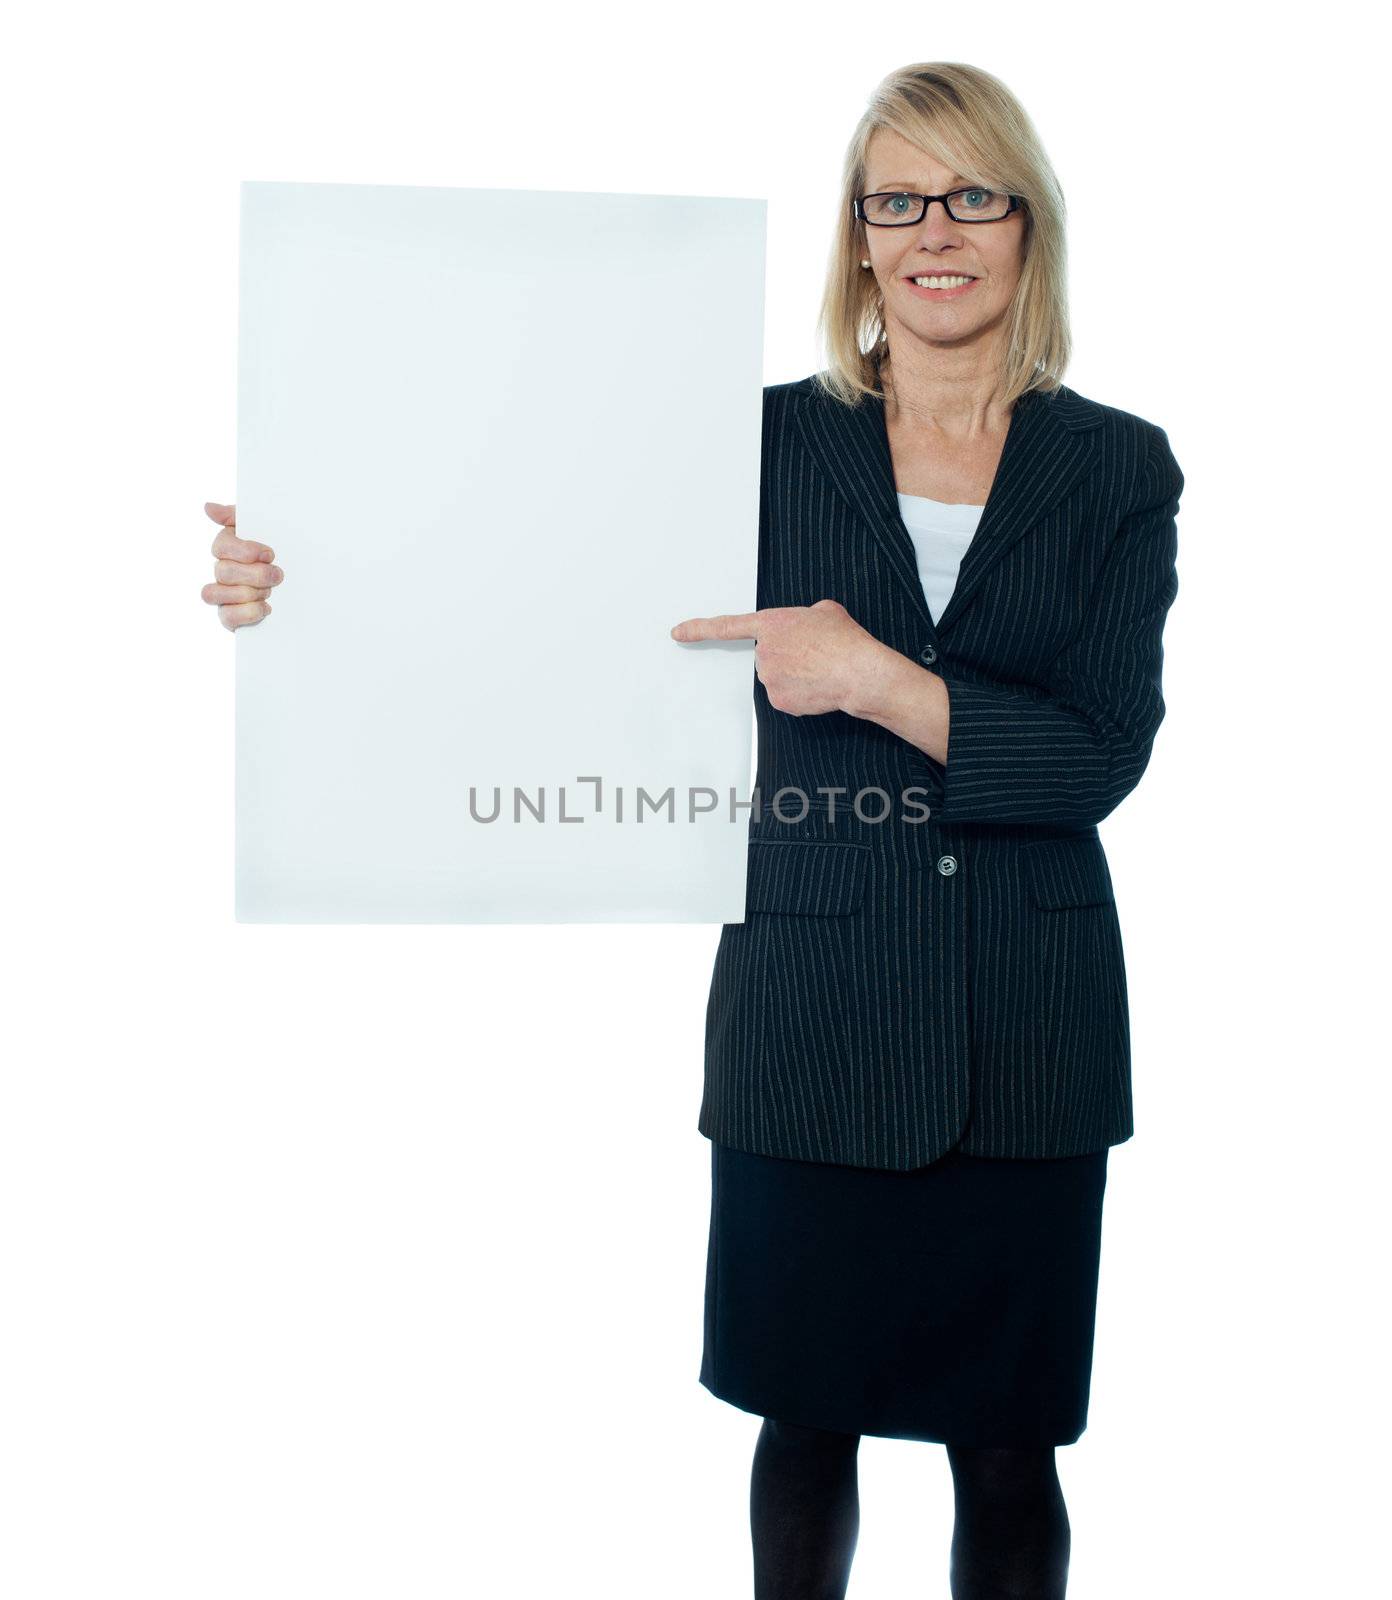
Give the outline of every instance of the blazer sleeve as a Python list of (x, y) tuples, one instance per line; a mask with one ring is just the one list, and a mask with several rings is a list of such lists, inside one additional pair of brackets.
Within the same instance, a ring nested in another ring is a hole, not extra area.
[(1163, 624), (1178, 591), (1176, 517), (1184, 480), (1164, 430), (1154, 424), (1137, 507), (1124, 516), (1106, 554), (1079, 631), (1055, 659), (1043, 689), (965, 682), (948, 667), (940, 673), (951, 697), (946, 765), (937, 767), (943, 789), (933, 813), (942, 822), (1092, 826), (1103, 820), (1140, 781), (1165, 710), (1161, 687)]

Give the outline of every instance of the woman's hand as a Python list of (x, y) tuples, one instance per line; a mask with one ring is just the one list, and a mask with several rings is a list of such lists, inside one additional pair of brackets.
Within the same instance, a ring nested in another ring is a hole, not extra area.
[(204, 602), (218, 606), (221, 623), (230, 630), (260, 622), (272, 609), (267, 597), (271, 588), (283, 581), (283, 571), (272, 563), (273, 551), (268, 546), (238, 537), (235, 531), (235, 506), (206, 502), (204, 509), (208, 516), (221, 525), (210, 549), (215, 557), (215, 582), (205, 585), (200, 593)]
[(771, 706), (793, 715), (815, 715), (837, 710), (864, 716), (860, 708), (876, 704), (897, 673), (913, 664), (865, 630), (838, 601), (822, 600), (809, 607), (768, 608), (752, 613), (688, 619), (671, 629), (671, 638), (680, 641), (755, 638), (755, 673), (766, 688)]

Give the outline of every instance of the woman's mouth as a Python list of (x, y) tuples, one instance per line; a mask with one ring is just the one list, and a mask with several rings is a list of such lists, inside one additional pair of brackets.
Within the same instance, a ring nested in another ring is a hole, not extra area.
[(920, 275), (918, 279), (907, 277), (902, 280), (912, 294), (930, 300), (943, 300), (963, 295), (970, 291), (978, 280), (963, 274), (945, 274), (941, 275)]

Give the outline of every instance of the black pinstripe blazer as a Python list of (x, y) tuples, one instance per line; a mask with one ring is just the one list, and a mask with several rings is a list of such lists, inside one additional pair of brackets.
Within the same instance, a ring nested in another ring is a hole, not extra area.
[(913, 542), (901, 519), (881, 397), (846, 407), (808, 378), (765, 389), (757, 605), (761, 608), (839, 600), (867, 631), (944, 679), (951, 701), (946, 765), (877, 724), (841, 712), (799, 717), (776, 711), (756, 678), (758, 816), (750, 815), (747, 919), (722, 928), (707, 1009), (701, 1133), (718, 1142), (769, 1155), (892, 1169), (921, 1167), (957, 1144), (968, 1154), (1050, 1158), (1094, 1152), (1133, 1134), (1129, 1017), (1124, 959), (1111, 878), (1097, 826), (1141, 779), (1163, 716), (1161, 630), (1176, 593), (1176, 514), (1184, 479), (1161, 427), (1066, 388), (1016, 401), (994, 483), (947, 608), (935, 626), (921, 587)]

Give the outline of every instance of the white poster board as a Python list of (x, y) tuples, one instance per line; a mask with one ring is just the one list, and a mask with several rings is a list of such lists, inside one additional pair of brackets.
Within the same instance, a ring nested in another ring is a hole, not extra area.
[(240, 922), (728, 922), (744, 917), (753, 679), (753, 642), (677, 644), (668, 630), (685, 617), (754, 610), (758, 535), (766, 202), (758, 199), (247, 181), (241, 205), (237, 532), (270, 545), (286, 575), (263, 622), (236, 632), (236, 914)]

